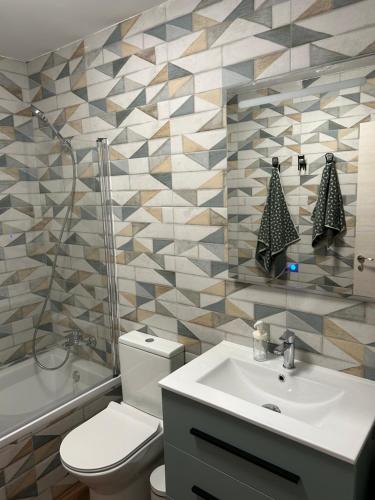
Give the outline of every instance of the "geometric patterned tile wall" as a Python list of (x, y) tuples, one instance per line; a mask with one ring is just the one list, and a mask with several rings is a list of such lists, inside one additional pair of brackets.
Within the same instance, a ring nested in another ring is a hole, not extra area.
[[(375, 119), (375, 65), (294, 82), (284, 83), (250, 92), (246, 87), (228, 97), (228, 206), (229, 274), (234, 278), (255, 283), (270, 282), (269, 278), (256, 263), (255, 256), (257, 238), (272, 169), (271, 162), (273, 156), (278, 156), (281, 167), (281, 181), (291, 216), (301, 239), (288, 249), (288, 262), (299, 262), (299, 273), (286, 273), (278, 282), (279, 286), (293, 283), (307, 290), (327, 291), (350, 295), (353, 288), (353, 273), (355, 241), (359, 129), (361, 123)], [(313, 250), (311, 245), (312, 233), (311, 215), (317, 200), (319, 186), (327, 152), (334, 153), (343, 197), (347, 231), (335, 239), (335, 244), (328, 250)], [(261, 98), (270, 95), (271, 102), (245, 108), (241, 104), (245, 100)], [(306, 172), (298, 173), (296, 157), (304, 153), (307, 164)], [(345, 80), (352, 82), (345, 88), (332, 90), (332, 82)], [(284, 97), (292, 89), (297, 93), (295, 97)], [(355, 86), (353, 82), (354, 78), (365, 81)], [(324, 84), (326, 89), (323, 93), (319, 89)]]
[[(372, 333), (375, 322), (370, 305), (347, 299), (329, 299), (309, 295), (297, 305), (288, 302), (293, 293), (228, 280), (227, 205), (225, 189), (227, 135), (223, 89), (306, 67), (345, 61), (354, 57), (375, 54), (375, 13), (369, 0), (324, 2), (313, 0), (272, 1), (264, 0), (173, 0), (29, 63), (30, 101), (41, 108), (65, 136), (73, 137), (82, 155), (98, 136), (109, 137), (113, 170), (113, 196), (120, 297), (121, 328), (125, 331), (134, 328), (157, 335), (183, 340), (192, 354), (199, 353), (225, 338), (249, 345), (254, 322), (262, 316), (269, 324), (274, 339), (286, 325), (292, 324), (298, 333), (300, 353), (312, 361), (371, 377), (374, 365), (375, 337)], [(345, 346), (332, 336), (337, 331), (327, 319), (346, 316), (353, 307), (356, 312), (353, 320), (359, 331), (368, 328), (369, 335), (352, 336), (353, 325), (342, 326), (348, 337)], [(86, 271), (82, 249), (95, 229), (77, 224), (75, 252), (81, 252), (79, 271)], [(91, 200), (96, 182), (94, 173), (90, 182), (80, 183), (80, 196), (86, 197), (88, 206), (97, 206)], [(64, 314), (85, 303), (79, 289), (72, 304), (64, 304)], [(90, 314), (95, 313), (97, 296), (90, 303)], [(90, 159), (83, 168), (95, 168)], [(63, 273), (71, 272), (67, 263)], [(84, 307), (77, 308), (85, 315)]]
[[(40, 310), (49, 272), (45, 255), (50, 245), (44, 234), (42, 219), (42, 199), (44, 195), (39, 191), (38, 172), (35, 163), (31, 110), (28, 101), (28, 92), (29, 84), (26, 64), (8, 59), (0, 58), (0, 211), (1, 215), (0, 230), (0, 365), (24, 357), (30, 350), (30, 342), (33, 324)], [(42, 346), (45, 341), (42, 335), (39, 339)]]
[[(1, 199), (0, 258), (1, 301), (0, 322), (0, 366), (19, 360), (31, 353), (33, 328), (38, 318), (46, 292), (56, 243), (69, 200), (72, 173), (70, 157), (62, 151), (57, 140), (53, 140), (50, 130), (45, 127), (39, 130), (37, 120), (32, 118), (29, 95), (30, 91), (26, 64), (2, 58), (0, 62), (0, 105), (0, 174)], [(56, 336), (78, 326), (83, 333), (97, 336), (98, 341), (96, 350), (82, 348), (80, 354), (105, 363), (110, 362), (110, 346), (108, 342), (107, 314), (105, 310), (106, 288), (103, 243), (103, 227), (95, 168), (92, 155), (93, 145), (85, 145), (78, 153), (80, 179), (73, 222), (69, 233), (65, 234), (64, 247), (58, 261), (57, 278), (54, 282), (52, 298), (46, 309), (37, 340), (39, 347), (44, 347), (56, 340)]]

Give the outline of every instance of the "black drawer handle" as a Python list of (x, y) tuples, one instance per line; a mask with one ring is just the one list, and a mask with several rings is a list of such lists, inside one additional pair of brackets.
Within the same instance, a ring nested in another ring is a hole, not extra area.
[(291, 482), (296, 484), (300, 481), (300, 477), (297, 475), (273, 464), (236, 447), (202, 431), (195, 428), (190, 428), (190, 434), (203, 440), (228, 452), (260, 467)]
[(198, 496), (199, 497), (205, 500), (218, 500), (218, 498), (208, 493), (202, 489), (195, 485), (192, 488), (192, 492)]

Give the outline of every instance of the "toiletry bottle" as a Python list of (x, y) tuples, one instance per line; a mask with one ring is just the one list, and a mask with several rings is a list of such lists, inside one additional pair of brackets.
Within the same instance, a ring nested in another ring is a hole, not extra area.
[(257, 321), (254, 326), (257, 329), (253, 331), (253, 356), (256, 361), (264, 361), (267, 359), (268, 341), (268, 334), (265, 328), (263, 321)]

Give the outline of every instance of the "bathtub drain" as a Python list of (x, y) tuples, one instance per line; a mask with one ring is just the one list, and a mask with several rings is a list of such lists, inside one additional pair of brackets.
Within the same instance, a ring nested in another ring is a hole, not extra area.
[(78, 383), (80, 380), (80, 374), (78, 370), (74, 370), (72, 375), (73, 381), (74, 383)]

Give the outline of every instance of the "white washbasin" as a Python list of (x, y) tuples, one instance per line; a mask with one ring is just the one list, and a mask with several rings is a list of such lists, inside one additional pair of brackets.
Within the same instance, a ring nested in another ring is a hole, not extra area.
[(311, 378), (304, 377), (302, 373), (297, 377), (291, 372), (290, 374), (280, 373), (280, 367), (265, 366), (261, 363), (246, 362), (232, 357), (222, 362), (210, 372), (201, 378), (197, 382), (232, 395), (259, 406), (266, 404), (276, 405), (282, 414), (306, 422), (317, 425), (323, 420), (334, 406), (335, 402), (342, 398), (344, 391), (340, 388), (326, 383), (318, 376), (320, 372), (311, 374)]
[[(162, 387), (190, 398), (320, 450), (351, 463), (354, 463), (374, 423), (375, 417), (375, 383), (371, 381), (313, 365), (297, 361), (295, 370), (287, 370), (282, 367), (282, 358), (275, 358), (262, 362), (253, 361), (252, 349), (225, 341), (160, 381)], [(281, 412), (273, 411), (262, 405), (271, 405)]]

